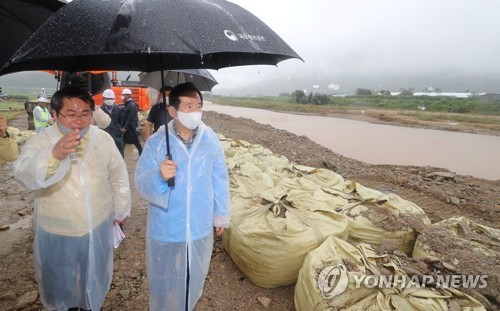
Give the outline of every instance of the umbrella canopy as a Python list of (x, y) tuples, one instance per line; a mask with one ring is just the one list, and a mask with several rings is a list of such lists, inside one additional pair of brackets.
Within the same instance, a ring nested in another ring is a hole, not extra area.
[(224, 0), (192, 0), (188, 1), (168, 0), (149, 0), (145, 1), (129, 0), (74, 0), (55, 13), (23, 46), (2, 70), (0, 74), (29, 70), (56, 69), (73, 72), (87, 70), (131, 70), (147, 72), (166, 69), (192, 69), (199, 68), (216, 69), (233, 66), (261, 64), (275, 65), (281, 61), (291, 58), (300, 58), (278, 35), (259, 19), (246, 10), (235, 4)]
[(0, 69), (4, 65), (25, 42), (52, 14), (67, 3), (59, 0), (2, 0), (0, 3), (0, 38), (1, 42), (0, 57)]
[(218, 83), (214, 77), (205, 69), (187, 69), (183, 70), (168, 70), (163, 72), (164, 80), (162, 81), (160, 71), (149, 72), (143, 72), (138, 75), (141, 83), (158, 90), (163, 86), (167, 86), (174, 87), (179, 84), (187, 82), (191, 82), (201, 91), (210, 91)]

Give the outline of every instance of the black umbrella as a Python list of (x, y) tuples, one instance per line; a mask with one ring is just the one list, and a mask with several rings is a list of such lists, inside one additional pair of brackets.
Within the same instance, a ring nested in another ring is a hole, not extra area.
[[(188, 1), (170, 0), (74, 0), (52, 15), (18, 51), (10, 61), (0, 70), (0, 75), (20, 71), (31, 70), (56, 69), (70, 72), (92, 70), (129, 70), (150, 72), (160, 70), (162, 75), (165, 69), (215, 69), (234, 66), (262, 64), (275, 65), (281, 61), (291, 58), (301, 58), (271, 29), (251, 13), (237, 5), (224, 0), (192, 0)], [(167, 157), (171, 158), (168, 131), (166, 126)], [(173, 186), (173, 180), (168, 183)]]
[(4, 65), (25, 42), (52, 14), (67, 3), (59, 0), (2, 0), (0, 3), (0, 38), (1, 42), (0, 57), (0, 68)]
[(214, 86), (218, 84), (217, 80), (210, 74), (208, 70), (202, 69), (187, 69), (183, 70), (168, 70), (163, 72), (164, 76), (164, 80), (161, 79), (161, 71), (147, 72), (143, 72), (139, 74), (139, 81), (143, 84), (158, 90), (163, 86), (168, 86), (173, 87), (179, 84), (187, 82), (191, 82), (201, 91), (210, 91)]
[[(192, 0), (188, 1), (168, 0), (149, 0), (145, 1), (127, 0), (74, 0), (55, 13), (25, 44), (2, 70), (0, 74), (29, 70), (54, 69), (72, 72), (90, 70), (129, 70), (150, 72), (162, 69), (216, 69), (233, 66), (263, 64), (275, 65), (279, 62), (291, 58), (301, 58), (278, 35), (259, 19), (246, 10), (235, 4), (224, 0)], [(162, 61), (164, 66), (160, 68)]]

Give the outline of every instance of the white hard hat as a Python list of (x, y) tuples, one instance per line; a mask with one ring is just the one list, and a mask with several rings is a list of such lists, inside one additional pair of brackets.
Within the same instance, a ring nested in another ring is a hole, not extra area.
[(130, 89), (126, 88), (125, 87), (122, 91), (122, 94), (120, 95), (131, 95), (132, 93)]
[(110, 89), (106, 89), (103, 93), (103, 98), (111, 99), (115, 99), (115, 95), (114, 91)]
[(39, 102), (48, 103), (48, 100), (44, 97), (39, 97), (37, 101)]

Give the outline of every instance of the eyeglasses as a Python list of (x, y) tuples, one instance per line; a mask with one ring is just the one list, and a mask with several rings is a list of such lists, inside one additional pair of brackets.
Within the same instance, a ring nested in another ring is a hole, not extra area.
[(86, 112), (78, 115), (74, 114), (71, 113), (71, 114), (64, 115), (62, 112), (59, 112), (60, 115), (67, 119), (71, 121), (74, 121), (78, 119), (87, 119), (91, 117), (92, 115), (92, 113), (90, 112)]

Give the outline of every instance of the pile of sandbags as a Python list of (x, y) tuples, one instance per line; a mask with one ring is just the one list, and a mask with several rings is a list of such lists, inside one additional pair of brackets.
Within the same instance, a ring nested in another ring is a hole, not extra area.
[(15, 139), (18, 145), (24, 144), (25, 141), (30, 137), (36, 135), (36, 133), (35, 131), (27, 130), (21, 131), (18, 129), (14, 127), (8, 127), (8, 132), (11, 138)]
[[(321, 201), (322, 192), (319, 186), (315, 186), (317, 193), (302, 190), (302, 183), (311, 183), (305, 176), (314, 175), (315, 169), (296, 166), (285, 158), (274, 154), (268, 150), (257, 145), (251, 145), (243, 141), (231, 142), (222, 140), (225, 148), (231, 183), (231, 226), (223, 235), (223, 245), (235, 263), (246, 276), (257, 285), (264, 287), (278, 287), (295, 283), (304, 258), (308, 251), (317, 247), (330, 235), (346, 238), (348, 221), (346, 217), (336, 212), (330, 201), (326, 200)], [(344, 182), (341, 177), (334, 182), (340, 185)]]
[[(457, 263), (465, 257), (445, 258), (430, 241), (436, 238), (434, 227), (425, 213), (419, 206), (392, 193), (385, 193), (348, 180), (330, 170), (301, 166), (259, 145), (254, 145), (244, 141), (234, 141), (219, 135), (224, 148), (230, 178), (231, 200), (231, 227), (223, 233), (223, 245), (235, 263), (248, 279), (260, 286), (269, 288), (289, 285), (296, 282), (295, 303), (297, 310), (467, 310), (474, 311), (485, 310), (483, 305), (484, 297), (480, 301), (454, 288), (440, 288), (435, 282), (426, 287), (418, 286), (418, 277), (436, 272), (436, 264), (447, 272), (451, 269), (448, 262)], [(466, 221), (447, 220), (439, 224), (448, 235), (453, 234), (458, 238), (452, 244), (475, 249), (492, 259), (491, 266), (497, 266), (500, 236), (499, 231)], [(406, 257), (413, 252), (414, 258), (427, 257), (433, 259), (432, 264), (426, 265), (426, 259), (419, 262), (429, 270), (415, 273), (410, 266), (403, 264), (404, 260), (418, 260)], [(390, 257), (386, 251), (382, 256), (374, 250), (376, 246), (379, 252), (388, 246), (392, 249)], [(485, 234), (490, 238), (484, 239), (470, 234), (471, 230)], [(382, 286), (374, 286), (374, 282), (382, 282)], [(468, 236), (475, 236), (466, 242)], [(397, 280), (395, 285), (389, 280)], [(417, 230), (420, 234), (416, 241)]]
[(307, 252), (317, 247), (330, 235), (356, 242), (362, 241), (377, 244), (385, 240), (395, 241), (403, 251), (410, 253), (415, 239), (415, 233), (410, 223), (404, 221), (411, 220), (424, 224), (430, 224), (426, 215), (418, 206), (395, 195), (383, 193), (346, 180), (340, 175), (330, 170), (297, 165), (281, 155), (276, 155), (266, 148), (243, 141), (234, 141), (219, 135), (225, 151), (226, 161), (230, 176), (231, 202), (231, 225), (223, 237), (224, 246), (235, 263), (246, 276), (257, 285), (265, 287), (274, 287), (292, 284), (296, 281), (299, 269)]
[(481, 311), (486, 310), (477, 300), (457, 290), (449, 288), (436, 288), (421, 286), (417, 279), (410, 278), (398, 267), (397, 263), (383, 255), (379, 255), (370, 244), (360, 243), (355, 246), (332, 235), (319, 247), (308, 254), (300, 271), (295, 289), (295, 294), (294, 298), (296, 310), (300, 311), (321, 310), (379, 310), (383, 311), (396, 310), (413, 310), (417, 311), (440, 310), (460, 310)]

